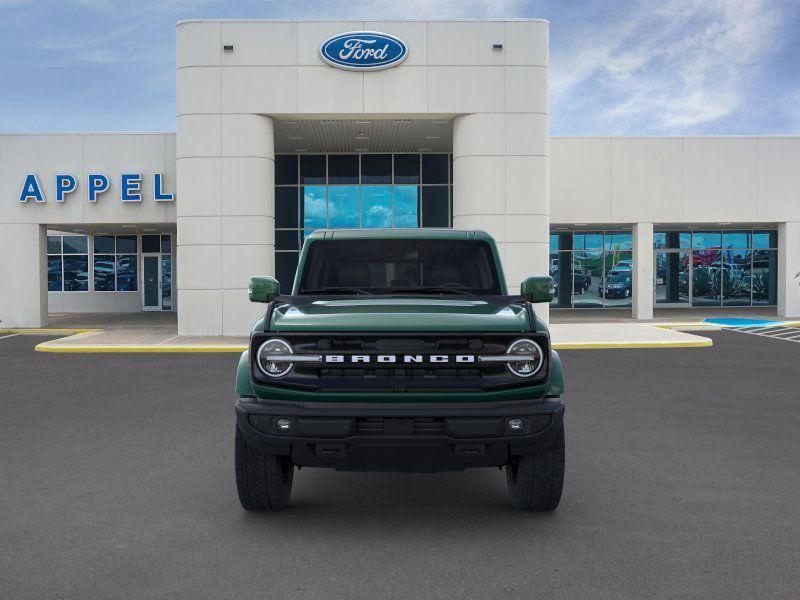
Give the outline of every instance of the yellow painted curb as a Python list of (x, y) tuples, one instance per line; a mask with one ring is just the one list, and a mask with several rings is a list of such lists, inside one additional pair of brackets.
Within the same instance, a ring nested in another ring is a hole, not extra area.
[(568, 342), (560, 343), (556, 342), (551, 345), (555, 349), (571, 350), (584, 349), (630, 349), (634, 348), (645, 349), (672, 348), (687, 348), (708, 347), (713, 346), (713, 340), (704, 338), (703, 340), (675, 342), (671, 341), (611, 342), (576, 342), (572, 343)]
[(137, 346), (105, 345), (69, 345), (51, 344), (45, 342), (35, 346), (34, 350), (39, 352), (62, 353), (187, 353), (240, 353), (247, 349), (247, 345), (236, 346), (224, 345), (209, 345), (205, 346), (193, 345), (141, 345)]
[(12, 328), (10, 329), (0, 329), (0, 335), (5, 334), (39, 335), (74, 335), (84, 333), (102, 332), (102, 329), (85, 329), (63, 328)]

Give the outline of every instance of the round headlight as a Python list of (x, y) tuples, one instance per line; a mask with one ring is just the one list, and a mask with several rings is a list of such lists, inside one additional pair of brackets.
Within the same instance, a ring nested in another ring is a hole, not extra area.
[(508, 369), (515, 375), (521, 377), (530, 377), (536, 374), (540, 369), (544, 362), (544, 357), (542, 349), (537, 343), (529, 339), (520, 339), (511, 343), (505, 353), (510, 356), (517, 356), (518, 358), (507, 363)]
[(290, 344), (284, 340), (277, 338), (273, 338), (263, 343), (259, 348), (257, 352), (257, 364), (260, 370), (266, 375), (274, 378), (281, 377), (289, 373), (294, 363), (277, 360), (274, 357), (284, 356), (293, 354), (293, 350)]

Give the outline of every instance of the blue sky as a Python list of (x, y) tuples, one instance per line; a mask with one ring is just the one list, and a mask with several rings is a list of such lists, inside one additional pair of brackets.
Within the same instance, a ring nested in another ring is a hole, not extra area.
[(0, 131), (171, 131), (175, 129), (174, 24), (188, 18), (419, 18), (540, 17), (551, 21), (551, 134), (558, 135), (800, 134), (800, 4), (797, 0), (607, 1), (448, 0), (292, 1), (244, 1), (163, 0), (157, 1), (71, 0), (49, 1), (0, 0)]

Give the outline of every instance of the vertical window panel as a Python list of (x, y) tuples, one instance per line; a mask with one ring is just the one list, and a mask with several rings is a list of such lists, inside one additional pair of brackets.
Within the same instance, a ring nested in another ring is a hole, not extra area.
[(419, 188), (416, 186), (395, 186), (394, 193), (394, 226), (397, 228), (414, 228), (419, 227)]
[(448, 188), (444, 186), (422, 186), (422, 204), (421, 227), (450, 227)]
[(115, 291), (115, 259), (114, 255), (94, 254), (94, 266), (93, 270), (94, 282), (94, 291)]
[(328, 189), (328, 226), (332, 228), (358, 228), (360, 219), (359, 212), (359, 186), (330, 186)]

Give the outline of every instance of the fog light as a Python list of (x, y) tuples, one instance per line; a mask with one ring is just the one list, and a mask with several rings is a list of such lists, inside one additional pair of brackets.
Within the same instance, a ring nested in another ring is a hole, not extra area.
[(291, 431), (292, 427), (292, 420), (285, 418), (280, 418), (276, 420), (276, 427), (278, 431), (282, 432), (286, 432)]
[(521, 432), (524, 428), (524, 423), (523, 419), (519, 418), (512, 418), (508, 420), (508, 427), (509, 431), (516, 432)]

